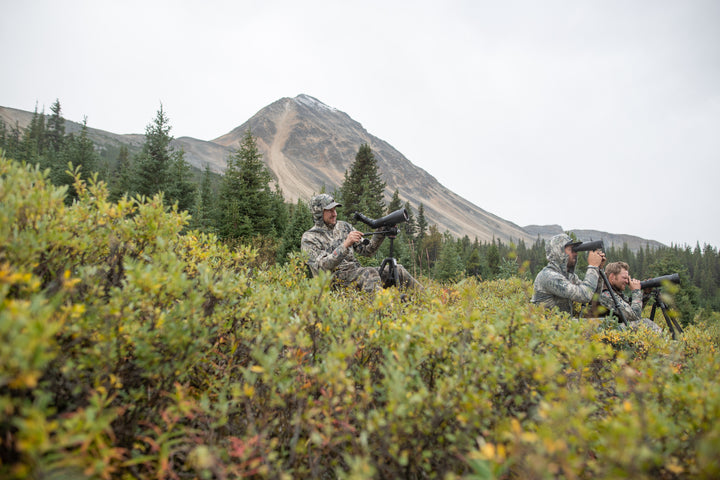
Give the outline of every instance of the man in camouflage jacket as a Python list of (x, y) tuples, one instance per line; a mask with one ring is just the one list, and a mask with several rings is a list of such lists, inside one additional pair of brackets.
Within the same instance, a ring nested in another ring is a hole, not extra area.
[[(656, 332), (662, 331), (659, 325), (647, 318), (642, 318), (642, 309), (648, 299), (641, 290), (641, 281), (630, 277), (628, 264), (624, 262), (611, 262), (605, 268), (605, 272), (618, 304), (618, 308), (631, 328), (638, 328), (641, 324)], [(601, 291), (598, 301), (601, 307), (597, 315), (602, 317), (616, 311), (616, 307), (608, 287), (601, 279), (597, 288)], [(626, 297), (624, 293), (625, 289), (629, 284), (631, 291), (631, 298)]]
[(534, 291), (531, 302), (535, 304), (540, 304), (550, 309), (556, 306), (561, 312), (573, 313), (573, 307), (572, 302), (585, 303), (589, 302), (592, 298), (597, 286), (599, 275), (599, 268), (604, 259), (604, 254), (600, 250), (588, 252), (588, 267), (583, 281), (573, 272), (577, 259), (577, 253), (572, 250), (573, 246), (582, 242), (573, 242), (570, 236), (562, 233), (552, 238), (546, 248), (546, 254), (549, 264), (539, 272), (534, 281)]
[[(388, 279), (381, 279), (378, 267), (362, 267), (355, 255), (373, 256), (385, 238), (383, 234), (374, 234), (368, 243), (363, 242), (363, 233), (354, 229), (349, 223), (337, 220), (336, 207), (341, 206), (328, 194), (321, 194), (313, 197), (310, 204), (314, 221), (314, 227), (303, 234), (301, 241), (301, 251), (308, 253), (308, 264), (313, 275), (322, 270), (332, 272), (336, 280), (345, 285), (354, 285), (365, 292), (374, 292), (382, 287)], [(400, 287), (422, 288), (420, 284), (409, 274), (405, 268), (398, 264), (397, 268), (399, 276)], [(384, 273), (389, 271), (385, 268)]]

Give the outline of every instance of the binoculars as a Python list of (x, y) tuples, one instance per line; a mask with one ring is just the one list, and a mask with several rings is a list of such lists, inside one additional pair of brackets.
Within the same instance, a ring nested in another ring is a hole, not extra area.
[(597, 250), (599, 249), (604, 250), (604, 243), (602, 240), (585, 242), (573, 246), (572, 249), (574, 252), (591, 251)]

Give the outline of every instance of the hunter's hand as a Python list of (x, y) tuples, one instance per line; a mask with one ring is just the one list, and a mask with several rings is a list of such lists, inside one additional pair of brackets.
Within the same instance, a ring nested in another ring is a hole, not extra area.
[(348, 248), (360, 241), (361, 241), (363, 237), (363, 233), (359, 231), (356, 230), (352, 230), (348, 235), (343, 243), (344, 247)]
[(599, 250), (597, 250), (588, 252), (588, 265), (591, 266), (599, 267), (604, 264), (605, 258), (605, 254)]

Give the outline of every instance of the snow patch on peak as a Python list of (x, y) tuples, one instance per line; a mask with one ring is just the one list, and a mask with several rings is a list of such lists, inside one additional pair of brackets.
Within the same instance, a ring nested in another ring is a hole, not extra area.
[(316, 109), (322, 109), (334, 112), (338, 110), (325, 104), (315, 98), (305, 94), (301, 94), (295, 97), (295, 101), (308, 107)]

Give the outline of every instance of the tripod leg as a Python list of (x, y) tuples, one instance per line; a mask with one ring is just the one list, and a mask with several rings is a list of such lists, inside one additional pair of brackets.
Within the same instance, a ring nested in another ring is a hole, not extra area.
[[(675, 329), (680, 333), (684, 333), (681, 327), (675, 319), (671, 317), (667, 312), (667, 306), (661, 300), (660, 305), (663, 315), (671, 330), (673, 339), (675, 339)], [(674, 330), (672, 325), (671, 327), (671, 322), (675, 326)]]
[(394, 284), (396, 287), (400, 288), (399, 272), (397, 266), (397, 262), (395, 258), (391, 258), (391, 271)]
[(674, 330), (673, 324), (670, 318), (665, 309), (664, 304), (661, 303), (661, 309), (662, 313), (671, 332), (672, 338), (674, 340), (676, 339), (675, 328)]
[(389, 262), (389, 258), (385, 258), (382, 262), (379, 271), (380, 278), (382, 282), (383, 287), (386, 288), (389, 286), (387, 281), (385, 280), (386, 276), (384, 274), (385, 268), (388, 267), (388, 272), (391, 273), (391, 265)]
[[(381, 265), (379, 269), (380, 276), (384, 287), (387, 288), (391, 286), (395, 286), (399, 287), (399, 276), (397, 266), (397, 262), (395, 258), (389, 257), (382, 261)], [(384, 274), (385, 267), (387, 267), (387, 274)]]

